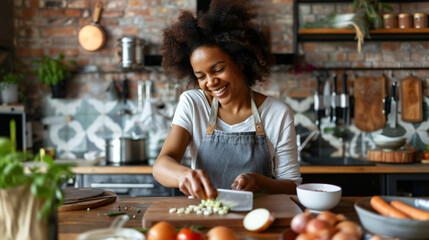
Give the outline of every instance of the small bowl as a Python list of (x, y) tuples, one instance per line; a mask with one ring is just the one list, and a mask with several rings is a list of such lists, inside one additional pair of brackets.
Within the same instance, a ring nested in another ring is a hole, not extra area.
[(138, 231), (134, 229), (128, 228), (105, 228), (101, 229), (91, 230), (83, 233), (78, 236), (77, 240), (100, 240), (119, 239), (140, 240), (144, 240), (146, 239), (144, 235)]
[(374, 137), (374, 142), (376, 145), (378, 147), (385, 150), (395, 150), (403, 146), (406, 142), (406, 138), (404, 137), (389, 137), (382, 135), (378, 135)]
[(296, 191), (297, 189), (297, 195), (299, 200), (302, 205), (309, 209), (313, 212), (318, 212), (327, 211), (335, 207), (339, 202), (341, 198), (342, 191), (341, 187), (335, 185), (322, 183), (307, 183), (309, 184), (304, 184), (297, 186)]
[[(371, 207), (370, 202), (371, 197), (367, 197), (358, 200), (354, 205), (355, 209), (364, 228), (372, 233), (377, 234), (385, 238), (416, 239), (428, 239), (429, 233), (429, 221), (421, 221), (409, 219), (404, 219), (392, 218), (380, 215)], [(389, 203), (394, 200), (397, 200), (403, 202), (408, 205), (418, 208), (425, 211), (429, 211), (429, 200), (405, 197), (387, 196), (382, 196), (380, 197)]]

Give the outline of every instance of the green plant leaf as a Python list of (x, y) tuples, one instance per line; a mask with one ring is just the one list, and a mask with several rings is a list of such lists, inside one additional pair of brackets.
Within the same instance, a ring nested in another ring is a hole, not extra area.
[[(46, 167), (40, 168), (37, 167), (30, 169), (30, 173), (25, 173), (22, 161), (33, 156), (18, 152), (12, 152), (0, 156), (0, 189), (13, 188), (24, 184), (29, 185), (32, 195), (45, 201), (42, 208), (38, 214), (39, 218), (47, 218), (49, 215), (52, 209), (59, 206), (63, 201), (63, 196), (61, 190), (60, 191), (61, 184), (65, 182), (73, 176), (70, 168), (75, 165), (67, 164), (57, 164), (47, 155), (42, 160), (46, 163)], [(40, 155), (35, 157), (35, 160), (40, 160)]]
[(33, 62), (37, 63), (39, 79), (41, 82), (47, 85), (56, 85), (61, 82), (65, 80), (67, 76), (68, 77), (72, 75), (69, 69), (69, 65), (72, 65), (70, 60), (68, 66), (64, 61), (65, 56), (61, 52), (56, 59), (52, 58), (49, 56), (44, 56), (42, 61), (38, 60)]

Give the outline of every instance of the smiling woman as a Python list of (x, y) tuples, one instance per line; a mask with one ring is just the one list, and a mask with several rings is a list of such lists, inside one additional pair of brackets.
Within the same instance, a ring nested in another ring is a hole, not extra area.
[[(162, 65), (166, 74), (181, 78), (188, 78), (192, 84), (200, 88), (186, 91), (182, 94), (173, 119), (171, 130), (154, 165), (153, 175), (163, 185), (169, 187), (178, 187), (184, 194), (203, 199), (216, 197), (216, 188), (223, 188), (259, 192), (267, 188), (269, 193), (294, 193), (296, 184), (300, 183), (301, 179), (297, 157), (295, 134), (292, 112), (285, 103), (252, 90), (254, 85), (265, 80), (269, 75), (273, 61), (268, 42), (253, 21), (255, 17), (253, 6), (246, 1), (212, 0), (208, 11), (195, 16), (191, 11), (183, 11), (176, 22), (164, 30), (161, 49), (163, 54)], [(191, 169), (179, 164), (188, 145), (192, 156)]]

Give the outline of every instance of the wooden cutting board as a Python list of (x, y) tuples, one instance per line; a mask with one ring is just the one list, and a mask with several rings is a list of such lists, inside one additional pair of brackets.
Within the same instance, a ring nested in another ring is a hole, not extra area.
[(365, 132), (372, 132), (382, 128), (385, 126), (386, 120), (385, 116), (383, 113), (383, 99), (385, 96), (385, 77), (359, 77), (354, 79), (354, 122), (356, 127)]
[[(243, 217), (249, 212), (230, 212), (225, 215), (214, 214), (209, 216), (199, 215), (192, 213), (188, 215), (185, 214), (169, 213), (169, 208), (185, 208), (190, 205), (197, 205), (202, 201), (198, 199), (184, 199), (172, 199), (156, 201), (148, 208), (143, 217), (142, 224), (144, 228), (149, 228), (156, 223), (160, 221), (167, 221), (177, 227), (181, 227), (193, 225), (203, 225), (207, 227), (211, 227), (221, 225), (235, 227), (242, 226)], [(269, 195), (262, 195), (255, 199), (253, 209), (260, 208), (266, 208), (275, 216), (274, 226), (289, 226), (292, 218), (297, 214), (302, 213), (302, 211), (300, 207), (290, 199), (290, 195), (282, 194), (273, 194)]]
[[(102, 193), (95, 196), (76, 199), (75, 197), (72, 201), (70, 198), (65, 198), (65, 203), (69, 202), (73, 202), (73, 203), (61, 205), (58, 209), (58, 211), (66, 211), (81, 210), (83, 209), (99, 207), (115, 201), (116, 199), (116, 193), (109, 191), (105, 191), (101, 189), (96, 189), (102, 191)], [(76, 190), (73, 194), (74, 198), (76, 194), (75, 192), (80, 192)], [(93, 198), (100, 198), (98, 199), (90, 200)], [(80, 198), (82, 194), (78, 194)], [(87, 195), (86, 191), (85, 192)]]
[(415, 162), (416, 158), (416, 149), (412, 149), (414, 150), (397, 150), (393, 151), (373, 150), (368, 150), (367, 155), (367, 160), (370, 161), (388, 163), (411, 163)]
[(89, 188), (65, 188), (61, 190), (63, 192), (64, 198), (64, 202), (71, 201), (83, 200), (84, 199), (91, 198), (102, 195), (105, 191), (103, 189)]
[(423, 119), (422, 96), (422, 85), (421, 80), (412, 76), (404, 78), (401, 82), (400, 88), (401, 110), (401, 116), (403, 121), (408, 122), (421, 122)]

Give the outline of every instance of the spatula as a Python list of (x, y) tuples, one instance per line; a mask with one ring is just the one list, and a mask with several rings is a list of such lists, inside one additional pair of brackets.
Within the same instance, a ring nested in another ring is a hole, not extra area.
[(243, 191), (224, 189), (217, 189), (217, 196), (216, 201), (220, 202), (225, 206), (229, 207), (231, 211), (249, 211), (253, 209), (253, 192), (247, 191)]

